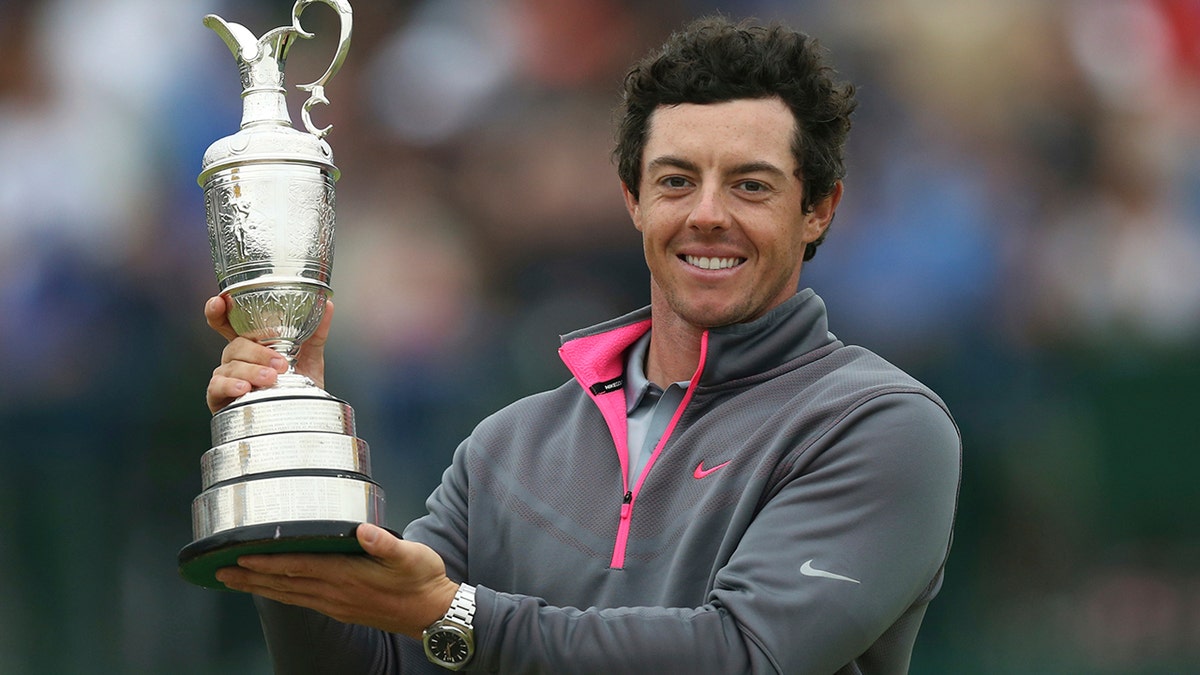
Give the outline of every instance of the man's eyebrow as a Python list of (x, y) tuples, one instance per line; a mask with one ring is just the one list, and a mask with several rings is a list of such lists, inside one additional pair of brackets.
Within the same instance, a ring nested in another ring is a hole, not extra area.
[(786, 178), (788, 175), (785, 171), (773, 164), (765, 161), (752, 161), (735, 166), (730, 172), (731, 175), (739, 175), (759, 172), (772, 174), (779, 177)]
[(666, 167), (675, 168), (695, 173), (699, 173), (699, 167), (695, 163), (680, 157), (669, 155), (665, 155), (654, 158), (647, 163), (647, 170), (654, 170)]
[[(780, 168), (770, 162), (762, 161), (750, 161), (734, 166), (727, 174), (732, 175), (740, 175), (754, 173), (766, 173), (785, 178), (789, 175)], [(677, 156), (669, 155), (663, 155), (649, 161), (647, 167), (648, 171), (658, 170), (666, 167), (675, 168), (695, 173), (699, 173), (699, 167), (694, 162)]]

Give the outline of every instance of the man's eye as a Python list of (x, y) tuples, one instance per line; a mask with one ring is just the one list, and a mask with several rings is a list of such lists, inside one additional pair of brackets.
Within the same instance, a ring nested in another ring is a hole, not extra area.
[(662, 181), (663, 185), (669, 188), (682, 188), (687, 187), (689, 183), (685, 178), (678, 176), (669, 176)]
[(762, 192), (767, 190), (767, 186), (759, 181), (748, 180), (741, 183), (741, 188), (748, 192)]

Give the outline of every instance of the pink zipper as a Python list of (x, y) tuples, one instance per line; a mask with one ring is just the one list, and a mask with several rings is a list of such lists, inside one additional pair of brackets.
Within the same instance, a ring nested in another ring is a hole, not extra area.
[(619, 569), (623, 567), (625, 552), (631, 520), (633, 493), (628, 491), (624, 495), (621, 506), (616, 540), (612, 560), (609, 566), (615, 569)]
[(634, 503), (644, 481), (676, 426), (693, 395), (704, 368), (707, 354), (707, 343), (709, 332), (705, 331), (701, 336), (700, 359), (684, 396), (663, 433), (632, 491), (628, 490), (626, 463), (623, 458), (622, 467), (625, 472), (622, 483), (627, 487), (622, 502), (616, 539), (610, 564), (611, 569), (623, 569), (624, 565)]

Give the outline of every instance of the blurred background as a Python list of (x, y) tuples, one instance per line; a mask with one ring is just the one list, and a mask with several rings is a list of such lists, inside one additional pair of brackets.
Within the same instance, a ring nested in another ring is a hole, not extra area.
[[(1200, 1), (898, 0), (662, 0), (357, 1), (350, 56), (313, 117), (327, 125), (338, 166), (337, 309), (326, 388), (355, 406), (397, 529), (417, 514), (458, 442), (480, 418), (518, 396), (556, 385), (569, 375), (556, 358), (557, 335), (646, 304), (648, 278), (609, 157), (616, 92), (626, 67), (689, 18), (712, 11), (785, 21), (820, 38), (860, 93), (843, 207), (802, 282), (824, 296), (838, 337), (874, 349), (934, 387), (953, 409), (965, 437), (965, 470), (955, 543), (942, 593), (931, 607), (913, 659), (913, 673), (1180, 673), (1200, 670), (1200, 426), (1195, 422), (1200, 330)], [(205, 327), (201, 305), (215, 291), (197, 175), (205, 147), (238, 128), (240, 93), (234, 57), (200, 19), (212, 11), (259, 34), (291, 22), (287, 0), (0, 0), (0, 673), (192, 673), (269, 672), (256, 615), (247, 597), (191, 587), (176, 576), (176, 552), (191, 540), (190, 503), (200, 489), (199, 457), (210, 445), (204, 388), (224, 342)], [(315, 80), (332, 56), (335, 14), (318, 4), (303, 15), (318, 38), (294, 45), (288, 63), (289, 85)]]

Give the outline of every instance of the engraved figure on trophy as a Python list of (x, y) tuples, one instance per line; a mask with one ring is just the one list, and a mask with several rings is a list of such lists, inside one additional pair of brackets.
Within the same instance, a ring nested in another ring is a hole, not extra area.
[[(360, 521), (383, 525), (384, 494), (371, 475), (368, 444), (356, 437), (353, 409), (294, 370), (299, 347), (320, 325), (331, 290), (335, 219), (334, 185), (340, 175), (325, 137), (331, 127), (315, 128), (309, 115), (314, 104), (328, 104), (323, 87), (342, 66), (351, 41), (352, 13), (346, 0), (297, 0), (292, 11), (292, 25), (276, 28), (257, 38), (245, 27), (208, 14), (203, 22), (220, 36), (236, 59), (242, 81), (243, 114), (239, 131), (213, 143), (206, 151), (198, 181), (203, 189), (211, 255), (220, 291), (231, 299), (229, 321), (238, 334), (277, 350), (289, 364), (273, 387), (251, 391), (214, 415), (211, 425), (213, 447), (201, 457), (202, 491), (192, 503), (193, 541), (179, 552), (180, 574), (191, 583), (223, 589), (214, 572), (244, 554), (272, 552), (360, 551), (354, 532)], [(314, 36), (301, 27), (300, 16), (306, 7), (317, 2), (330, 6), (338, 15), (341, 31), (334, 59), (322, 77), (298, 88), (311, 94), (301, 109), (305, 132), (292, 127), (285, 100), (284, 69), (287, 54), (295, 39)]]

